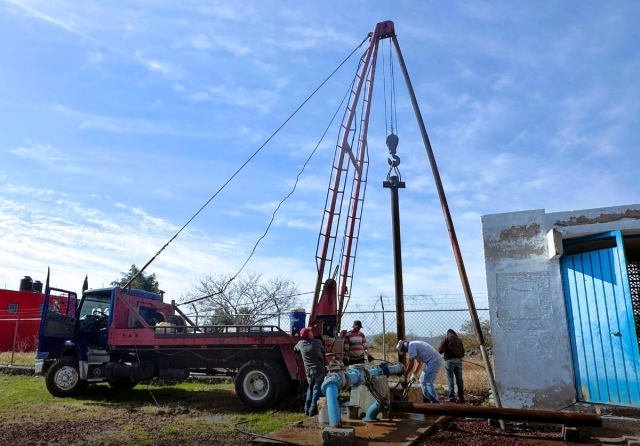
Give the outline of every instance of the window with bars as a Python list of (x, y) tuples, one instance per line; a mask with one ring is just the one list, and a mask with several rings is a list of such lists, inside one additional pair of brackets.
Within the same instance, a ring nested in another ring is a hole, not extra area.
[(628, 261), (627, 265), (632, 304), (634, 318), (636, 329), (636, 333), (640, 344), (640, 261)]
[(19, 309), (19, 305), (16, 303), (8, 303), (7, 306), (6, 310), (8, 313), (12, 313), (17, 314)]

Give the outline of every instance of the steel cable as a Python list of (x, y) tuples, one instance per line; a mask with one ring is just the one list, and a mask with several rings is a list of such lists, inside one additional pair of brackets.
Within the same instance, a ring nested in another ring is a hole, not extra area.
[(312, 98), (335, 74), (369, 38), (368, 35), (322, 82), (289, 116), (258, 148), (227, 180), (172, 237), (165, 244), (122, 288), (126, 288), (130, 286), (136, 278), (140, 276), (145, 270), (169, 245), (204, 209), (238, 174), (241, 171), (255, 158), (258, 154), (276, 135)]

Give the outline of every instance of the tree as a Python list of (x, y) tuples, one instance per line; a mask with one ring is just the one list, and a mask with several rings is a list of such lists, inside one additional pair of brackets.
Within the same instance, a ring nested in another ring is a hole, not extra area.
[(377, 354), (373, 355), (382, 359), (383, 353), (386, 349), (387, 359), (389, 359), (391, 355), (396, 354), (397, 337), (397, 333), (393, 332), (385, 332), (384, 335), (384, 343), (385, 349), (383, 349), (383, 334), (381, 333), (373, 335), (372, 340), (373, 345)]
[[(397, 333), (393, 332), (384, 332), (384, 343), (386, 350), (387, 360), (395, 360), (397, 352), (396, 348), (398, 341)], [(383, 349), (383, 334), (379, 333), (372, 336), (371, 340), (376, 351), (377, 352), (373, 355), (377, 358), (382, 359)], [(412, 333), (405, 335), (405, 340), (410, 341), (418, 340), (418, 337)]]
[(192, 299), (202, 296), (212, 295), (195, 304), (199, 307), (200, 312), (210, 316), (212, 325), (252, 325), (259, 324), (299, 305), (299, 301), (297, 297), (298, 289), (294, 282), (288, 279), (280, 278), (263, 280), (262, 275), (253, 273), (239, 276), (232, 280), (230, 275), (204, 275), (193, 285), (191, 290), (186, 294), (185, 299)]
[[(159, 284), (156, 278), (156, 274), (154, 273), (148, 275), (143, 272), (132, 282), (131, 287), (137, 289), (158, 293), (162, 292), (159, 288)], [(134, 264), (132, 264), (129, 271), (121, 273), (121, 279), (112, 282), (111, 286), (123, 286), (141, 270)]]
[[(466, 349), (475, 348), (479, 348), (479, 343), (477, 339), (473, 325), (471, 320), (464, 322), (461, 326), (458, 334)], [(480, 319), (480, 325), (484, 338), (486, 347), (490, 349), (492, 347), (491, 328), (490, 321), (487, 319)]]

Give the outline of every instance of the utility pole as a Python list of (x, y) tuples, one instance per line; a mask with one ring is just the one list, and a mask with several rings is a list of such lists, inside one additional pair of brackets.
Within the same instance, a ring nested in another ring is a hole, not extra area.
[[(387, 176), (387, 180), (383, 182), (383, 187), (390, 189), (391, 195), (391, 206), (394, 268), (394, 274), (398, 340), (403, 340), (405, 336), (404, 302), (403, 287), (402, 262), (402, 256), (400, 226), (399, 198), (398, 189), (405, 188), (405, 183), (400, 178), (398, 168), (400, 160), (396, 155), (396, 151), (399, 140), (396, 134), (391, 133), (387, 138), (386, 142), (393, 160), (389, 160), (390, 165), (396, 175), (391, 175), (391, 170)], [(402, 351), (399, 355), (399, 362), (406, 364), (406, 356)]]
[(386, 355), (386, 328), (385, 311), (384, 306), (383, 295), (381, 292), (380, 296), (380, 300), (382, 309), (382, 321), (383, 325), (382, 340), (383, 355), (383, 359), (386, 363), (387, 360)]

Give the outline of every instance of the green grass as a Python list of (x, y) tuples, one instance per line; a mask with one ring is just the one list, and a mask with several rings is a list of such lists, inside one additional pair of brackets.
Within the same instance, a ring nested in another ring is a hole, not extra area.
[(0, 374), (0, 445), (12, 438), (12, 432), (29, 433), (35, 443), (49, 443), (56, 437), (60, 444), (74, 444), (102, 446), (113, 445), (131, 445), (142, 446), (160, 443), (183, 444), (246, 444), (250, 437), (237, 431), (234, 426), (239, 423), (238, 428), (243, 431), (265, 434), (282, 428), (288, 424), (304, 419), (300, 401), (289, 403), (286, 408), (276, 411), (252, 411), (242, 406), (235, 394), (231, 383), (207, 384), (196, 382), (187, 382), (171, 386), (155, 386), (139, 385), (133, 390), (117, 391), (104, 384), (90, 386), (86, 392), (75, 398), (54, 398), (47, 392), (43, 378)]

